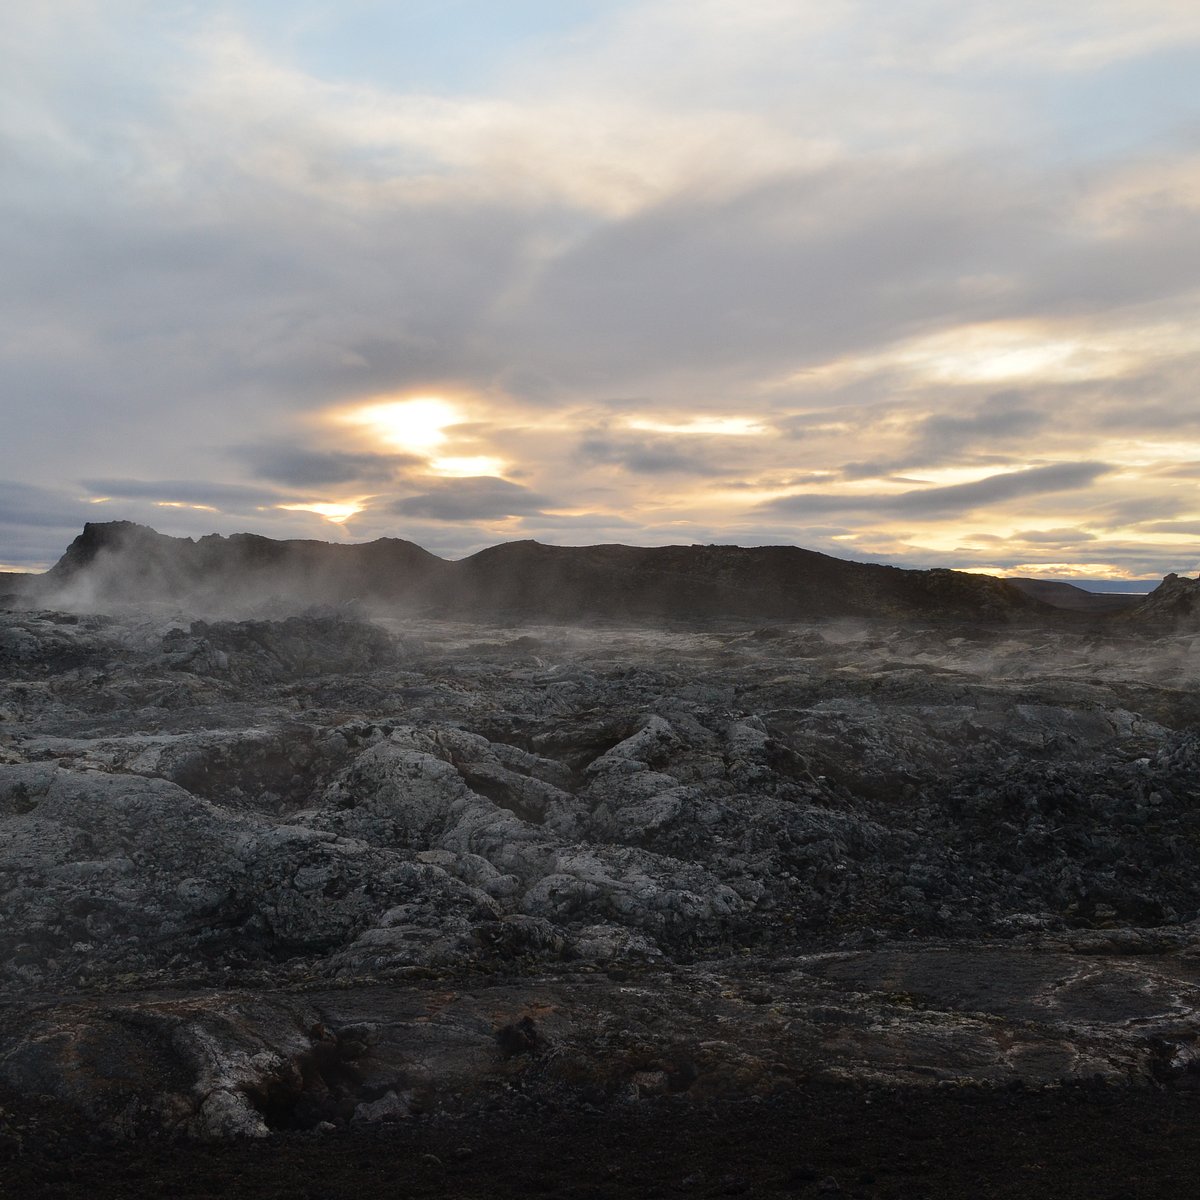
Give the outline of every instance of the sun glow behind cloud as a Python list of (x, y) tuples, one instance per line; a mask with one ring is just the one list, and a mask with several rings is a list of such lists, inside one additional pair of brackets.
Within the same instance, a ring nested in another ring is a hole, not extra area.
[(481, 455), (461, 456), (439, 457), (431, 459), (429, 463), (430, 468), (439, 475), (454, 477), (503, 476), (505, 469), (505, 461), (495, 456)]
[(766, 430), (762, 422), (752, 418), (733, 416), (703, 416), (678, 420), (643, 418), (629, 418), (627, 424), (630, 429), (648, 432), (689, 435), (711, 435), (744, 437), (764, 434)]
[(348, 502), (322, 502), (281, 504), (276, 506), (279, 510), (291, 512), (307, 512), (316, 514), (335, 524), (343, 524), (364, 510), (365, 501), (352, 501)]
[(447, 439), (446, 430), (463, 419), (459, 409), (440, 397), (422, 396), (407, 399), (369, 403), (339, 412), (335, 418), (342, 423), (362, 430), (379, 443), (398, 450), (420, 454), (427, 453), (442, 445)]

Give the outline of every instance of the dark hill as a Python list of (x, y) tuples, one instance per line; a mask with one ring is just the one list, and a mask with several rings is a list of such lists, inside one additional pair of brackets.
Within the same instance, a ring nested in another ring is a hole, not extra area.
[(548, 546), (533, 542), (514, 542), (494, 546), (456, 564), (455, 607), (476, 611), (490, 609), (553, 615), (731, 617), (758, 619), (822, 616), (946, 616), (999, 620), (1041, 607), (1003, 580), (945, 570), (917, 571), (847, 561), (795, 547), (673, 546), (651, 548), (609, 545), (576, 548)]
[(1132, 593), (1103, 593), (1091, 592), (1065, 582), (1031, 578), (1009, 577), (1009, 581), (1025, 593), (1056, 608), (1085, 613), (1106, 613), (1126, 610), (1138, 604), (1141, 597)]
[(846, 561), (796, 547), (674, 546), (650, 548), (625, 546), (557, 547), (526, 541), (496, 545), (459, 562), (446, 562), (408, 541), (391, 538), (355, 545), (273, 540), (250, 534), (177, 539), (128, 522), (89, 525), (34, 588), (43, 597), (77, 604), (174, 600), (220, 608), (276, 597), (303, 604), (364, 600), (465, 615), (508, 615), (551, 618), (628, 617), (776, 619), (843, 616), (941, 617), (996, 621), (1047, 611), (1042, 604), (1005, 580), (945, 570), (918, 571)]
[(136, 602), (144, 600), (183, 600), (215, 608), (251, 604), (274, 597), (311, 604), (340, 603), (351, 599), (386, 600), (418, 596), (451, 566), (412, 542), (388, 538), (364, 545), (341, 545), (309, 540), (279, 541), (251, 534), (209, 535), (197, 539), (170, 537), (131, 522), (88, 523), (55, 566), (42, 577), (38, 591), (50, 590), (78, 602)]
[(1190, 579), (1173, 573), (1166, 576), (1159, 586), (1122, 615), (1122, 622), (1127, 625), (1151, 629), (1200, 631), (1200, 578)]

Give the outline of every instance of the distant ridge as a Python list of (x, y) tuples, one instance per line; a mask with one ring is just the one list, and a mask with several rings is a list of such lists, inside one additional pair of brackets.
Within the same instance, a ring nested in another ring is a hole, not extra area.
[(226, 610), (274, 599), (304, 605), (355, 602), (464, 616), (506, 615), (553, 618), (709, 618), (776, 619), (848, 616), (937, 617), (1000, 622), (1050, 610), (1006, 580), (940, 569), (922, 571), (851, 562), (796, 547), (677, 546), (637, 547), (618, 545), (560, 547), (525, 541), (498, 544), (456, 563), (441, 559), (412, 542), (391, 538), (351, 545), (305, 540), (279, 541), (251, 534), (178, 539), (130, 522), (88, 523), (53, 568), (26, 585), (28, 602), (66, 602), (75, 607), (172, 599), (201, 609)]
[(1008, 577), (1009, 581), (1028, 595), (1057, 608), (1081, 612), (1101, 613), (1123, 611), (1137, 604), (1143, 597), (1137, 593), (1123, 593), (1092, 592), (1065, 582), (1021, 577)]

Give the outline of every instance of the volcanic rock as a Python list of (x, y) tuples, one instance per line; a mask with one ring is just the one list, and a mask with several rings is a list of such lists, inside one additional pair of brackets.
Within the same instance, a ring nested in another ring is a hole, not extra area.
[[(733, 620), (544, 622), (453, 618), (341, 605), (235, 619), (188, 609), (192, 577), (175, 601), (94, 613), (25, 608), (0, 611), (0, 1104), (22, 1130), (35, 1118), (100, 1136), (232, 1138), (546, 1106), (575, 1110), (787, 1095), (815, 1080), (899, 1090), (943, 1084), (1058, 1086), (1101, 1078), (1114, 1087), (1185, 1088), (1200, 1073), (1200, 874), (1200, 707), (1193, 631), (1183, 628), (965, 621), (950, 616)], [(663, 561), (700, 565), (724, 605), (752, 559), (699, 551)], [(155, 588), (199, 547), (135, 531), (154, 563), (137, 578)], [(888, 603), (917, 604), (958, 579), (899, 576)], [(93, 538), (55, 578), (79, 585), (112, 547)], [(504, 608), (550, 603), (533, 589), (502, 594)], [(511, 553), (561, 564), (591, 561), (527, 546)]]
[(1190, 579), (1174, 574), (1168, 574), (1157, 588), (1143, 599), (1124, 616), (1129, 625), (1155, 629), (1200, 631), (1200, 578)]

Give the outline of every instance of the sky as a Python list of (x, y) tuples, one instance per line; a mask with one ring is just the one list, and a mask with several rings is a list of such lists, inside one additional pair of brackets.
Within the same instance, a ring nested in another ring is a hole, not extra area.
[(556, 544), (795, 544), (856, 560), (1061, 578), (1132, 579), (1200, 568), (1200, 4), (1181, 0), (532, 0), (41, 0), (0, 10), (0, 569), (45, 569), (89, 520), (135, 520), (176, 536), (240, 532), (346, 541), (404, 537), (448, 558), (523, 537)]

